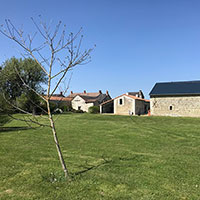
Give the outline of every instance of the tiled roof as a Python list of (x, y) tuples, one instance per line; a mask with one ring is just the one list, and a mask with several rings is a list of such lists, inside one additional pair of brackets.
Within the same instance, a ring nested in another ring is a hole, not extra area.
[(109, 94), (103, 94), (100, 92), (96, 92), (98, 93), (73, 93), (69, 95), (66, 97), (59, 95), (55, 95), (51, 96), (50, 100), (53, 101), (71, 101), (77, 96), (79, 96), (84, 99), (86, 103), (95, 102), (101, 102), (107, 97), (111, 98), (110, 97)]
[(68, 97), (73, 98), (78, 95), (81, 96), (92, 97), (96, 97), (100, 95), (100, 93), (98, 92), (96, 93), (73, 93), (67, 96)]
[(107, 97), (111, 98), (110, 97), (108, 93), (107, 94), (103, 94), (100, 90), (99, 92), (93, 93), (85, 93), (87, 92), (79, 93), (72, 93), (66, 97), (71, 98), (72, 98), (72, 99), (76, 97), (77, 96), (79, 96), (84, 99), (86, 103), (99, 102), (101, 102)]
[(65, 97), (51, 96), (50, 100), (53, 101), (71, 101), (72, 99), (73, 98)]
[(151, 102), (149, 100), (137, 97), (132, 95), (123, 94), (113, 99), (116, 99), (122, 96), (126, 96), (131, 98), (134, 99), (143, 101), (147, 102)]
[[(97, 96), (87, 95), (83, 94), (85, 95), (79, 94), (75, 96), (79, 96), (84, 99), (86, 103), (98, 102), (96, 101), (101, 102), (108, 96), (105, 94), (100, 94), (99, 92)], [(90, 94), (92, 94), (91, 92)]]
[(133, 99), (139, 100), (147, 102), (150, 102), (150, 100), (140, 98), (135, 96), (129, 95), (124, 94), (126, 95), (124, 96), (127, 96)]
[(101, 105), (103, 105), (114, 100), (123, 96), (126, 96), (136, 100), (142, 100), (140, 101), (150, 102), (150, 100), (140, 98), (132, 95), (123, 94), (119, 96), (114, 98), (115, 99), (112, 99), (102, 103)]
[(176, 95), (174, 96), (183, 95), (200, 95), (200, 81), (183, 81), (181, 82), (170, 82), (156, 83), (152, 90), (151, 91), (149, 95), (152, 96), (170, 96)]

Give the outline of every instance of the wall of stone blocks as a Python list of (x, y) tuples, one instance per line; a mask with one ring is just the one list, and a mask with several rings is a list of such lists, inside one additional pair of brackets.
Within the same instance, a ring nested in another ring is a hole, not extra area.
[(200, 96), (179, 96), (175, 97), (154, 97), (150, 99), (150, 103), (151, 115), (164, 116), (183, 116), (196, 117), (200, 117)]
[[(122, 96), (116, 99), (114, 99), (114, 114), (125, 115), (129, 115), (130, 113), (134, 113), (132, 114), (135, 115), (135, 100), (125, 96)], [(119, 102), (120, 100), (121, 98), (123, 103), (122, 104), (121, 106)]]

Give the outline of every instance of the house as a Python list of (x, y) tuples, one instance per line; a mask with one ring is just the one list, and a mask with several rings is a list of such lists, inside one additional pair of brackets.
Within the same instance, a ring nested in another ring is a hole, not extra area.
[(141, 90), (138, 92), (129, 92), (125, 94), (123, 94), (111, 100), (104, 102), (100, 105), (100, 112), (103, 113), (112, 113), (120, 115), (138, 115), (147, 114), (150, 107), (150, 101), (145, 99), (144, 100), (144, 96)]
[(94, 106), (98, 106), (103, 102), (111, 99), (111, 98), (107, 90), (105, 94), (104, 95), (100, 89), (99, 92), (93, 93), (87, 93), (84, 89), (84, 92), (82, 93), (73, 93), (71, 90), (71, 94), (66, 98), (70, 98), (72, 99), (71, 102), (72, 108), (76, 110), (81, 110), (87, 112), (88, 112), (89, 107)]
[(166, 116), (184, 116), (199, 117), (200, 115), (200, 81), (183, 81), (181, 82), (168, 82), (156, 83), (150, 93), (150, 101), (151, 115)]

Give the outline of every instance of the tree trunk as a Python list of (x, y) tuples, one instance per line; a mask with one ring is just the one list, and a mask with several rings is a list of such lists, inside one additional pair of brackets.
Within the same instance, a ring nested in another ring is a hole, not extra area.
[(33, 106), (32, 110), (32, 114), (35, 115), (36, 115), (36, 106)]
[(47, 102), (48, 113), (50, 122), (53, 135), (55, 144), (56, 146), (57, 151), (59, 159), (63, 169), (65, 177), (67, 178), (68, 176), (68, 172), (63, 156), (59, 143), (58, 138), (56, 132), (55, 124), (54, 123), (50, 110), (49, 102)]

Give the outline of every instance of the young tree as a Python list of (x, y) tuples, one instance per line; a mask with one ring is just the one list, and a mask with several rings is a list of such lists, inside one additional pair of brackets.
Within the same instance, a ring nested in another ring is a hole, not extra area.
[[(91, 48), (87, 50), (81, 51), (81, 47), (82, 41), (83, 36), (81, 35), (82, 29), (81, 29), (75, 34), (72, 33), (66, 34), (66, 26), (61, 24), (61, 20), (54, 28), (52, 25), (48, 25), (40, 19), (40, 21), (38, 24), (32, 17), (31, 19), (36, 29), (35, 35), (34, 33), (32, 37), (29, 33), (26, 37), (24, 31), (16, 28), (10, 20), (5, 20), (5, 24), (1, 26), (0, 32), (4, 35), (18, 44), (24, 51), (23, 56), (32, 57), (38, 64), (43, 71), (48, 77), (47, 84), (47, 91), (45, 96), (40, 93), (31, 86), (27, 84), (16, 68), (15, 67), (16, 72), (19, 76), (23, 84), (28, 90), (33, 92), (39, 96), (42, 100), (46, 102), (49, 125), (51, 129), (55, 143), (59, 159), (66, 178), (68, 175), (68, 170), (65, 163), (59, 142), (56, 129), (55, 122), (50, 109), (50, 99), (60, 85), (65, 79), (68, 72), (78, 65), (87, 64), (90, 60), (90, 54), (93, 49)], [(38, 121), (37, 117), (33, 117), (35, 118), (23, 119), (28, 123), (34, 123), (39, 125), (43, 125)], [(17, 109), (31, 116), (31, 114), (17, 106), (12, 105)], [(37, 38), (37, 34), (39, 34), (40, 40), (35, 41)], [(51, 83), (55, 80), (54, 85)], [(40, 44), (36, 44), (36, 42), (40, 42)]]

